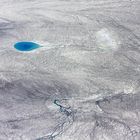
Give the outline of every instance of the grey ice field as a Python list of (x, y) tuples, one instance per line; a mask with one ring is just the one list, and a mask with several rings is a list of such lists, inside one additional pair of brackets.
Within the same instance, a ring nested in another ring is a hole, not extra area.
[[(140, 140), (140, 0), (0, 0), (0, 140)], [(41, 48), (28, 52), (20, 52), (12, 46), (19, 41), (32, 41), (41, 45)]]

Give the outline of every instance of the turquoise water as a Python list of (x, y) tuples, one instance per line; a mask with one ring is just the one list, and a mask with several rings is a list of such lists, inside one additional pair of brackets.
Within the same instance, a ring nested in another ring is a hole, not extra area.
[(18, 42), (14, 45), (14, 49), (15, 48), (20, 51), (31, 51), (40, 47), (40, 45), (33, 42)]

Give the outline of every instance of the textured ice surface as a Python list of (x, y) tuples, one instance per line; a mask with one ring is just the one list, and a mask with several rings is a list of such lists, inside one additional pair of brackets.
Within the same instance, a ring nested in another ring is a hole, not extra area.
[[(140, 0), (0, 0), (0, 80), (0, 140), (140, 140)], [(16, 50), (12, 45), (22, 41), (36, 42), (42, 46), (41, 48), (25, 53)]]

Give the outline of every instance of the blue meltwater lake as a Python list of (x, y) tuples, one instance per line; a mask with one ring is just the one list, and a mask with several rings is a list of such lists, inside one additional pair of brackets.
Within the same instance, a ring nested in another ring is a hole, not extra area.
[(30, 51), (34, 50), (41, 47), (40, 46), (40, 45), (36, 43), (32, 42), (17, 42), (14, 46), (14, 48), (20, 51)]

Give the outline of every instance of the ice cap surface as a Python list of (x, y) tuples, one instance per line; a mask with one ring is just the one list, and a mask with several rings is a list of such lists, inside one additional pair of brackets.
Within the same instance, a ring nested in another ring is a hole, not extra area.
[[(140, 4), (139, 0), (99, 0), (47, 0), (4, 0), (0, 2), (0, 82), (0, 140), (92, 140), (140, 140), (140, 87), (140, 30), (139, 24), (140, 18)], [(27, 53), (19, 52), (13, 48), (13, 44), (21, 41), (31, 41), (36, 42), (44, 47)]]

